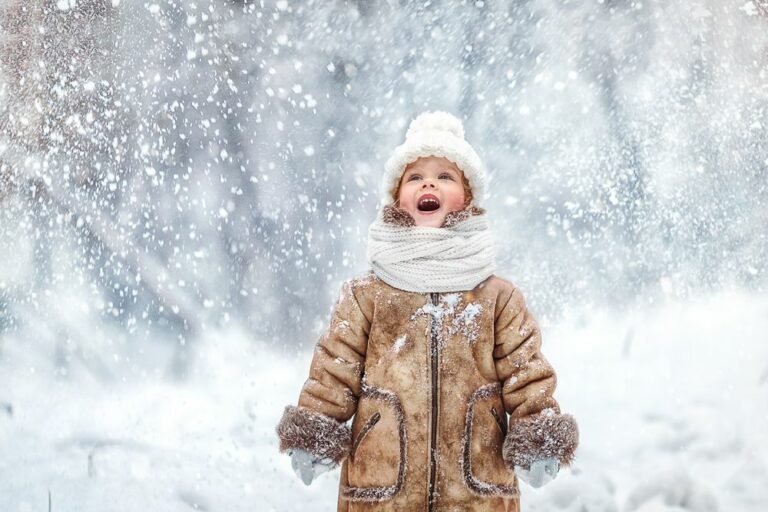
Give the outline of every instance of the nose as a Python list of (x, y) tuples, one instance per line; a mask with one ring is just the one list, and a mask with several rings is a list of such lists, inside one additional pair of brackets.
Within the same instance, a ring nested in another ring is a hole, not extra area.
[(432, 180), (424, 180), (423, 185), (422, 183), (422, 188), (426, 188), (428, 186), (434, 189), (436, 187)]

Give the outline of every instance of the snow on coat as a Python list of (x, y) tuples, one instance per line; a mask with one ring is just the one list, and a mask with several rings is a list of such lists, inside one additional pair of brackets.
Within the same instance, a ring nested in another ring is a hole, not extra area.
[[(575, 419), (561, 411), (553, 395), (556, 385), (556, 373), (541, 352), (541, 335), (519, 289), (510, 282), (493, 275), (469, 291), (452, 293), (415, 293), (393, 288), (371, 272), (345, 282), (332, 314), (330, 326), (317, 343), (307, 379), (300, 394), (297, 407), (288, 405), (277, 428), (281, 451), (298, 447), (341, 464), (338, 512), (405, 510), (519, 511), (519, 488), (514, 466), (528, 468), (535, 459), (556, 457), (564, 467), (571, 463), (579, 439)], [(407, 222), (401, 211), (389, 216), (395, 222)], [(483, 210), (474, 210), (468, 214), (483, 214)]]

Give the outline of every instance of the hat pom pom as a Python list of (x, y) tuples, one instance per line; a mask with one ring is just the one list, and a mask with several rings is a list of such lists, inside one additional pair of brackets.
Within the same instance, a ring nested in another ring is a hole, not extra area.
[(415, 132), (432, 130), (437, 131), (446, 131), (461, 139), (464, 139), (464, 129), (461, 121), (450, 113), (442, 111), (435, 111), (433, 112), (426, 112), (417, 116), (410, 124), (406, 134), (406, 138), (411, 137)]

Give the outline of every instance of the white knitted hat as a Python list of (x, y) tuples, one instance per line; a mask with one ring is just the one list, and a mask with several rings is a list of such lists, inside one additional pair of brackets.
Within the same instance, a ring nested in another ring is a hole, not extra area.
[(486, 179), (485, 170), (479, 157), (472, 147), (464, 138), (464, 129), (461, 121), (451, 114), (443, 111), (423, 112), (412, 120), (407, 131), (405, 142), (397, 147), (386, 163), (381, 185), (381, 196), (385, 201), (391, 199), (391, 194), (398, 185), (406, 166), (421, 157), (434, 156), (443, 157), (455, 163), (463, 172), (473, 190), (473, 202), (476, 206), (483, 197)]

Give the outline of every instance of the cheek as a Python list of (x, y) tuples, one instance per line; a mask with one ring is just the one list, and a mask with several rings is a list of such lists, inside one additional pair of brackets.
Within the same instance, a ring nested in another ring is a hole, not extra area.
[(410, 211), (415, 208), (414, 201), (414, 195), (412, 189), (407, 184), (403, 184), (400, 189), (399, 196), (398, 196), (400, 207)]
[(463, 209), (464, 205), (465, 197), (463, 186), (460, 185), (449, 188), (451, 189), (447, 190), (444, 196), (449, 210), (454, 211)]

